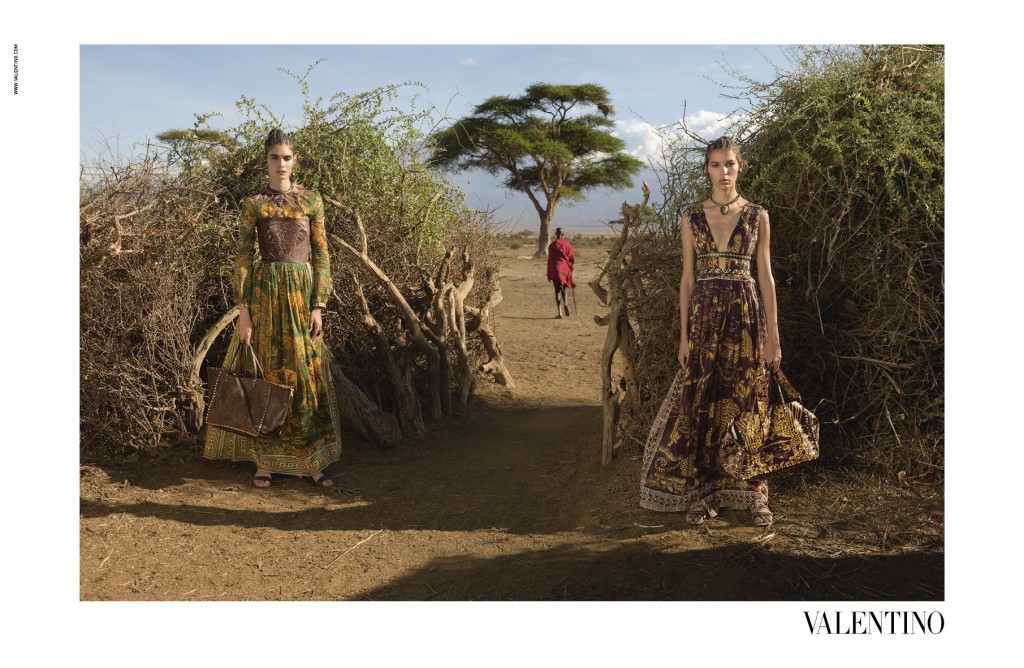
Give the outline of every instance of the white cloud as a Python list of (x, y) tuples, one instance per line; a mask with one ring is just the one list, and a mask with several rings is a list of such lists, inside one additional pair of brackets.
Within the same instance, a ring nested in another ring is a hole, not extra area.
[(690, 131), (709, 141), (729, 132), (743, 118), (706, 110), (701, 110), (658, 128), (645, 121), (636, 119), (616, 120), (612, 134), (625, 142), (625, 152), (645, 162), (657, 162), (661, 156), (663, 141), (662, 136), (679, 137), (684, 135), (681, 126), (683, 122)]
[(631, 120), (615, 120), (615, 130), (611, 133), (625, 142), (625, 151), (631, 155), (645, 162), (651, 159), (657, 159), (661, 153), (662, 140), (650, 124), (644, 121), (629, 119)]
[(472, 57), (466, 57), (458, 63), (463, 66), (475, 66), (479, 63)]
[(693, 114), (690, 114), (680, 119), (690, 131), (706, 140), (710, 141), (728, 133), (733, 126), (743, 118), (735, 116), (729, 117), (722, 113), (704, 110), (700, 110)]

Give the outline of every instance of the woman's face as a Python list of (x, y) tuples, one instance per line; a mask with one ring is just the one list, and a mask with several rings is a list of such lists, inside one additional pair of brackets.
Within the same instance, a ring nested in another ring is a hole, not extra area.
[(710, 152), (708, 159), (707, 173), (714, 187), (726, 189), (736, 185), (741, 169), (734, 150), (728, 149), (716, 149)]
[(296, 156), (291, 146), (282, 144), (271, 146), (266, 155), (266, 162), (268, 171), (272, 177), (276, 177), (283, 181), (289, 179), (296, 162)]

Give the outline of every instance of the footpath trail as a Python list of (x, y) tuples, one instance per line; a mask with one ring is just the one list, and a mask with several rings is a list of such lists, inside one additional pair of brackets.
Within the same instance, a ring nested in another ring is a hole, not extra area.
[[(517, 386), (512, 392), (485, 379), (471, 405), (422, 439), (387, 450), (347, 441), (342, 459), (328, 470), (339, 485), (323, 491), (296, 479), (276, 481), (268, 491), (250, 487), (251, 465), (203, 461), (198, 447), (174, 449), (157, 458), (124, 467), (81, 466), (80, 597), (85, 600), (779, 600), (820, 599), (934, 600), (943, 598), (941, 500), (925, 494), (866, 492), (856, 499), (845, 482), (793, 483), (771, 504), (779, 519), (770, 531), (752, 527), (746, 514), (727, 515), (696, 531), (677, 515), (646, 512), (636, 504), (640, 452), (624, 452), (605, 468), (599, 462), (601, 422), (599, 360), (605, 332), (592, 318), (604, 312), (586, 284), (606, 255), (602, 248), (579, 248), (575, 313), (556, 321), (552, 288), (544, 279), (544, 264), (526, 257), (527, 249), (506, 252), (502, 283), (504, 300), (495, 311), (496, 332)], [(914, 517), (913, 527), (892, 525), (893, 517)]]

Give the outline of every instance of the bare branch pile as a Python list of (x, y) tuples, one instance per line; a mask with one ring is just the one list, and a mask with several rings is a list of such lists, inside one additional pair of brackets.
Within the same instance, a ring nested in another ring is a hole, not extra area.
[[(732, 133), (740, 136), (751, 170), (740, 185), (744, 196), (769, 208), (772, 222), (772, 266), (777, 286), (784, 370), (822, 421), (823, 465), (856, 465), (897, 478), (942, 478), (944, 462), (944, 276), (943, 51), (933, 47), (889, 47), (862, 49), (805, 49), (795, 53), (796, 69), (767, 84), (756, 84), (743, 97), (757, 102)], [(680, 255), (677, 214), (687, 203), (703, 198), (702, 147), (688, 136), (668, 145), (659, 174), (663, 199), (644, 221), (624, 207), (622, 236), (607, 267), (608, 302), (621, 330), (636, 338), (633, 344), (611, 341), (624, 356), (620, 379), (609, 376), (606, 346), (606, 386), (614, 397), (605, 412), (616, 428), (605, 433), (605, 459), (611, 447), (642, 447), (647, 430), (678, 367)]]
[[(407, 435), (422, 432), (426, 421), (451, 415), (453, 403), (467, 403), (482, 370), (507, 386), (512, 384), (490, 325), (490, 311), (501, 299), (489, 220), (466, 209), (458, 191), (417, 158), (423, 137), (416, 129), (423, 118), (386, 107), (391, 89), (312, 102), (304, 85), (307, 103), (304, 124), (292, 133), (300, 160), (295, 179), (324, 196), (332, 260), (333, 297), (325, 317), (325, 332), (346, 429), (372, 442), (391, 446)], [(241, 198), (258, 191), (263, 182), (262, 137), (279, 122), (268, 107), (243, 98), (239, 105), (248, 119), (225, 135), (233, 140), (215, 144), (203, 140), (205, 117), (198, 117), (196, 131), (175, 132), (172, 146), (160, 146), (126, 165), (83, 167), (81, 203), (81, 430), (83, 455), (102, 459), (183, 439), (195, 442), (203, 425), (206, 366), (219, 364), (234, 330), (235, 314), (229, 281)]]

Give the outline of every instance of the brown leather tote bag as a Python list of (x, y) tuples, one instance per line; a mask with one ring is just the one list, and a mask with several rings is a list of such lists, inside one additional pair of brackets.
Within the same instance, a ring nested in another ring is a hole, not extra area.
[[(240, 343), (248, 349), (254, 363), (254, 377), (250, 378), (244, 375), (246, 365), (243, 360), (242, 376), (225, 368), (211, 367), (209, 371), (209, 392), (207, 424), (235, 433), (256, 438), (270, 438), (279, 433), (288, 417), (294, 389), (290, 386), (272, 383), (258, 377), (262, 373), (252, 347)], [(232, 367), (238, 349), (227, 366)]]

